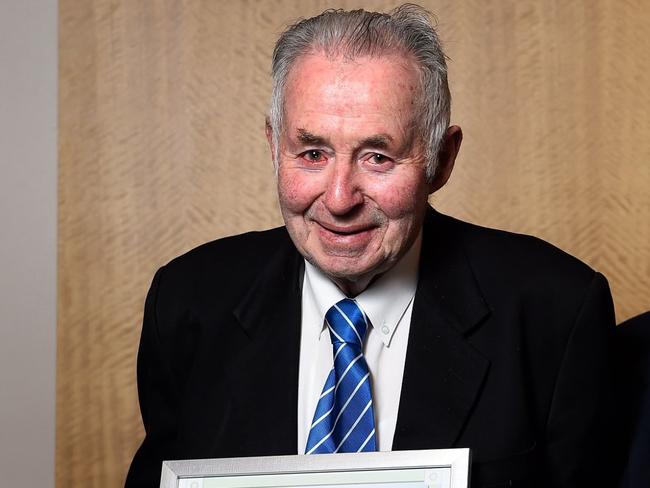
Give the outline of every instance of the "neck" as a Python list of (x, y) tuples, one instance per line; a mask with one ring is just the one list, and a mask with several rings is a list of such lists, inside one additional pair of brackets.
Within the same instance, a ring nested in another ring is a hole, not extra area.
[(354, 298), (365, 290), (379, 275), (373, 275), (375, 276), (360, 279), (355, 281), (331, 277), (330, 278), (336, 285), (346, 296), (350, 298)]

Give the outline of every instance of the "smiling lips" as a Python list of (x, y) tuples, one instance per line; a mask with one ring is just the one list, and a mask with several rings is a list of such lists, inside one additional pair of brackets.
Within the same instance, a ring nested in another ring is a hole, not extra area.
[(352, 252), (361, 250), (369, 243), (372, 238), (373, 232), (378, 226), (371, 224), (351, 225), (343, 226), (315, 221), (321, 242), (325, 249), (329, 248), (331, 252), (339, 252), (343, 251)]
[(331, 224), (320, 222), (316, 222), (319, 226), (325, 230), (334, 234), (341, 235), (351, 235), (358, 234), (363, 232), (368, 231), (375, 227), (374, 225), (370, 224), (353, 225), (343, 226), (339, 226), (335, 224)]

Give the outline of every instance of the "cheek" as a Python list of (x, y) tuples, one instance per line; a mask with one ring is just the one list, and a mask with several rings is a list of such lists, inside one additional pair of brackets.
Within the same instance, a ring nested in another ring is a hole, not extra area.
[(293, 213), (299, 213), (307, 209), (314, 200), (317, 193), (313, 184), (307, 176), (296, 171), (284, 170), (280, 170), (278, 176), (278, 192), (280, 203), (283, 209), (287, 210)]
[(419, 209), (423, 208), (426, 202), (427, 198), (426, 192), (418, 185), (408, 184), (409, 182), (401, 184), (396, 184), (393, 181), (392, 184), (384, 185), (376, 189), (377, 203), (385, 215), (390, 219), (405, 219), (407, 220), (417, 214)]

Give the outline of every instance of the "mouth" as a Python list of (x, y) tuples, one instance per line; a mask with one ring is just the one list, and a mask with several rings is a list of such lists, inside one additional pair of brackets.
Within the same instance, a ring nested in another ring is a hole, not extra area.
[(359, 224), (339, 225), (326, 222), (315, 221), (316, 230), (321, 249), (328, 254), (340, 256), (353, 256), (358, 257), (359, 253), (363, 253), (373, 241), (376, 237), (377, 226), (367, 223)]
[(352, 236), (366, 232), (370, 231), (376, 226), (368, 224), (363, 224), (347, 225), (343, 226), (329, 223), (319, 222), (315, 222), (320, 228), (326, 232), (336, 235), (341, 236)]
[(311, 249), (323, 259), (332, 258), (350, 260), (358, 260), (368, 253), (372, 253), (381, 244), (382, 228), (381, 223), (368, 219), (362, 221), (339, 223), (334, 223), (329, 220), (310, 219), (311, 234), (310, 241)]

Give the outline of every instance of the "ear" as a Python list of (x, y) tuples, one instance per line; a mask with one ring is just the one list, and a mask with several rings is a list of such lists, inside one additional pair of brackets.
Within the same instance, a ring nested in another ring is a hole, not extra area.
[(268, 144), (271, 152), (271, 157), (275, 165), (275, 147), (273, 139), (273, 130), (270, 122), (270, 118), (267, 116), (265, 120), (265, 132)]
[(448, 128), (444, 136), (438, 156), (438, 165), (432, 182), (430, 188), (430, 193), (433, 193), (443, 187), (447, 182), (452, 172), (456, 158), (460, 149), (463, 137), (461, 127), (454, 125)]

